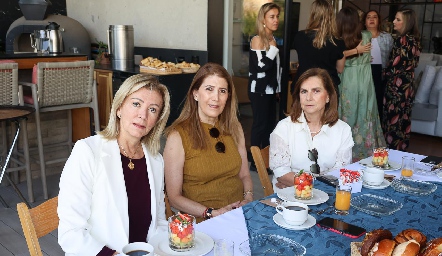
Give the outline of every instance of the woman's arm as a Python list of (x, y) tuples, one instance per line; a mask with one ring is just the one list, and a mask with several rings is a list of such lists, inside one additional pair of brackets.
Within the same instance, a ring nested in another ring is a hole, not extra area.
[(289, 145), (279, 136), (273, 133), (270, 136), (269, 162), (270, 169), (272, 169), (277, 180), (276, 186), (279, 188), (283, 188), (294, 185), (294, 174), (291, 170), (291, 158), (290, 154)]
[[(165, 162), (165, 180), (167, 193), (171, 206), (177, 209), (198, 217), (203, 217), (204, 212), (210, 205), (206, 206), (182, 196), (184, 160), (185, 162), (185, 154), (181, 138), (177, 131), (173, 131), (168, 137), (166, 143), (163, 154)], [(234, 207), (239, 207), (239, 201), (211, 212), (213, 217), (217, 216), (230, 210)]]
[(240, 140), (238, 144), (238, 150), (242, 160), (242, 163), (241, 168), (239, 173), (239, 177), (241, 180), (243, 184), (244, 194), (244, 199), (245, 200), (241, 201), (240, 206), (244, 205), (252, 201), (253, 201), (253, 185), (248, 164), (247, 153), (245, 145), (244, 132), (240, 125), (240, 130), (238, 131), (241, 136), (240, 135)]
[(264, 72), (273, 68), (273, 60), (275, 59), (279, 52), (279, 50), (276, 46), (276, 42), (274, 41), (270, 42), (270, 47), (268, 51), (267, 52), (262, 48), (264, 47), (261, 42), (258, 36), (256, 36), (252, 38), (251, 45), (251, 49), (249, 54), (250, 56), (250, 65), (253, 65), (255, 69), (259, 72)]
[(92, 214), (92, 200), (94, 181), (93, 173), (96, 166), (93, 150), (82, 140), (76, 143), (65, 165), (60, 179), (57, 212), (59, 217), (58, 234), (58, 241), (64, 252), (68, 254), (83, 255), (96, 255), (106, 244), (90, 234), (91, 226), (88, 222)]
[(367, 45), (362, 45), (362, 40), (357, 47), (353, 49), (346, 50), (343, 52), (345, 57), (346, 57), (358, 54), (370, 52), (371, 50), (371, 43), (365, 44)]
[(336, 62), (336, 68), (338, 73), (341, 74), (344, 70), (345, 66), (345, 62), (346, 58), (344, 54), (344, 57)]

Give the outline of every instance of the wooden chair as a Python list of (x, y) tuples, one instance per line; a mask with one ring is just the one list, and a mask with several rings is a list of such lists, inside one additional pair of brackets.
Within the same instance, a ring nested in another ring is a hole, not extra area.
[[(73, 147), (72, 138), (72, 109), (89, 108), (93, 110), (94, 123), (95, 131), (100, 131), (97, 92), (96, 83), (94, 79), (94, 60), (88, 61), (58, 62), (39, 62), (36, 67), (36, 83), (19, 82), (19, 84), (31, 89), (32, 93), (32, 97), (25, 97), (25, 104), (35, 108), (35, 120), (36, 126), (40, 168), (44, 199), (48, 199), (48, 194), (46, 182), (46, 165), (61, 162), (65, 163), (68, 157), (46, 160), (43, 147), (47, 148), (51, 146), (69, 145), (69, 150)], [(68, 110), (68, 122), (67, 141), (50, 145), (46, 142), (43, 146), (43, 135), (40, 114), (44, 112), (51, 112), (61, 110)]]
[(58, 228), (59, 222), (57, 211), (58, 201), (58, 197), (55, 197), (31, 209), (28, 208), (25, 203), (17, 203), (17, 210), (28, 247), (31, 256), (43, 256), (41, 249), (38, 239), (39, 238), (44, 236)]
[(264, 196), (268, 196), (274, 193), (273, 187), (267, 172), (267, 168), (269, 168), (269, 146), (266, 147), (262, 149), (256, 146), (251, 146), (251, 151), (257, 170), (262, 186), (264, 190)]

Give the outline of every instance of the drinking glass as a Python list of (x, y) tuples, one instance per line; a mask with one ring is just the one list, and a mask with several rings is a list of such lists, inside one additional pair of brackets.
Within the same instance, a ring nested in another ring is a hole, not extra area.
[(194, 216), (187, 214), (183, 214), (179, 213), (168, 218), (169, 246), (173, 251), (181, 252), (188, 251), (194, 247), (195, 243), (195, 232), (194, 227), (196, 220)]
[(215, 241), (214, 250), (214, 255), (217, 256), (234, 256), (234, 242), (230, 240), (226, 239), (220, 239)]
[(336, 214), (343, 215), (347, 215), (349, 211), (350, 207), (351, 191), (351, 186), (347, 185), (337, 185), (336, 188), (335, 212)]
[(387, 165), (388, 163), (388, 159), (389, 149), (385, 147), (376, 147), (378, 148), (373, 148), (372, 162), (373, 166), (378, 167), (383, 167)]
[(403, 178), (411, 178), (411, 177), (413, 174), (414, 168), (415, 158), (410, 156), (404, 156), (402, 157), (401, 176)]

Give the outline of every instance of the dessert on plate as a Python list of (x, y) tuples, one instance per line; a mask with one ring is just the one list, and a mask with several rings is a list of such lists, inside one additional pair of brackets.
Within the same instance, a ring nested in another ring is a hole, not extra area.
[(168, 223), (169, 223), (168, 227), (169, 233), (169, 245), (172, 250), (181, 252), (182, 251), (187, 251), (194, 247), (195, 243), (195, 233), (194, 226), (196, 220), (194, 216), (187, 214), (178, 213), (176, 215), (169, 217)]

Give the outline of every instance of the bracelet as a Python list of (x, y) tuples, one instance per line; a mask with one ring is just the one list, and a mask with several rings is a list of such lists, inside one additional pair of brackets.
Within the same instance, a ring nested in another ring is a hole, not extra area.
[(211, 208), (206, 208), (203, 214), (203, 218), (205, 219), (209, 219), (212, 218), (212, 211), (215, 209)]
[(247, 195), (247, 194), (251, 194), (253, 196), (254, 195), (252, 191), (250, 190), (248, 190), (244, 192), (243, 195), (244, 199)]
[(357, 53), (355, 54), (359, 54), (357, 47), (355, 48)]

